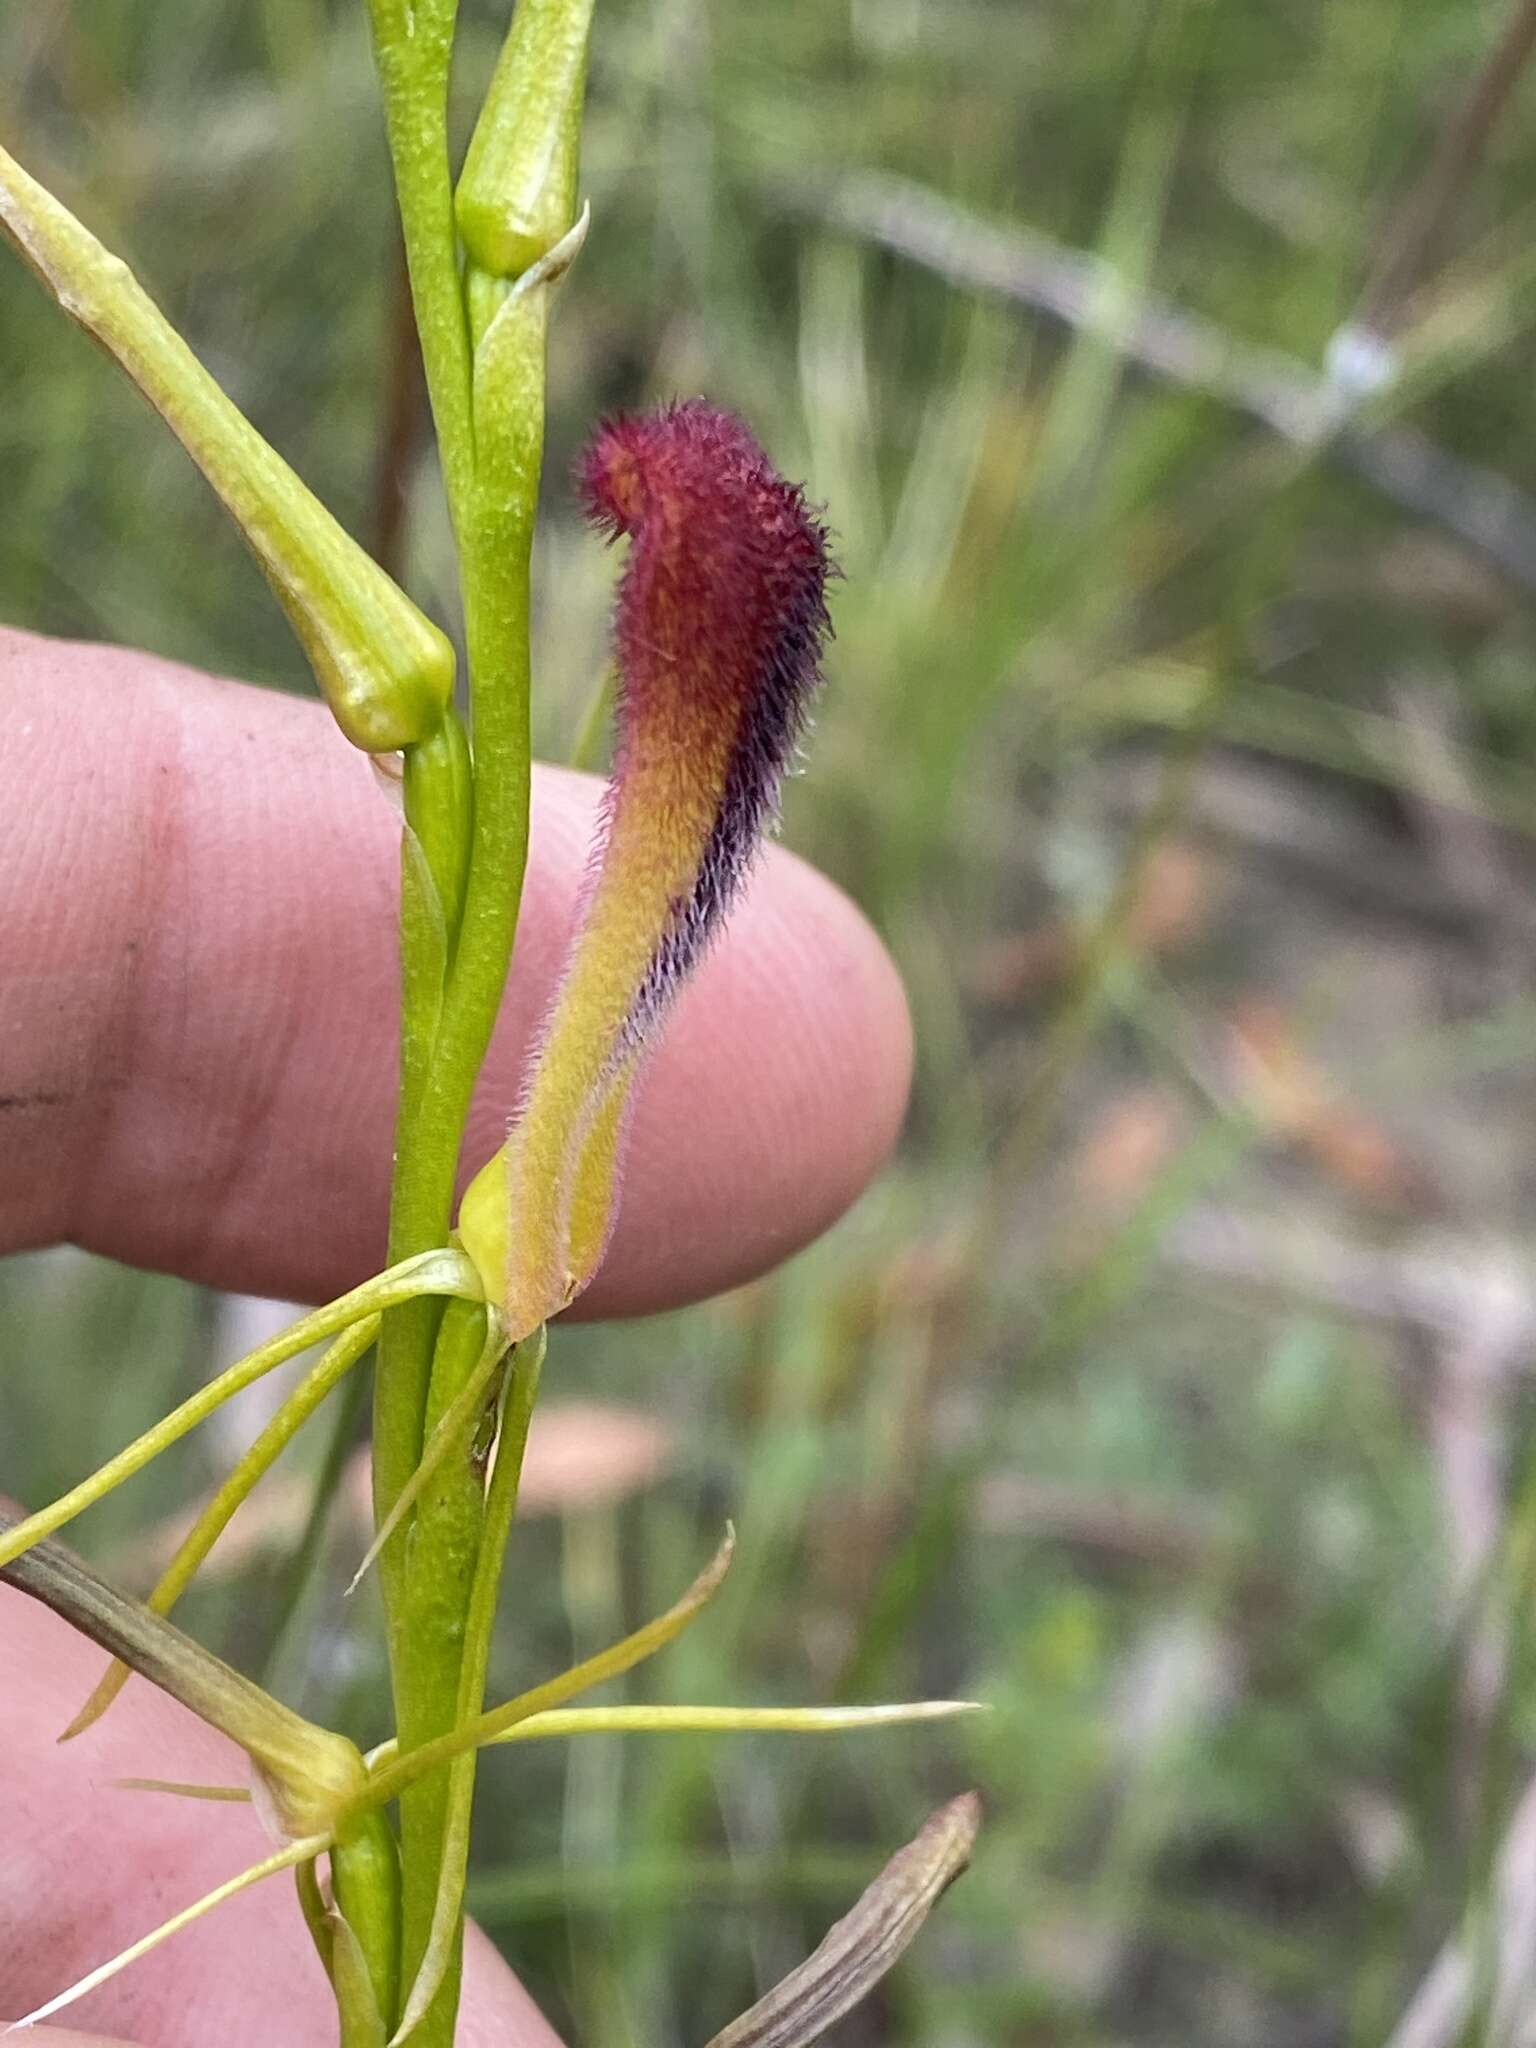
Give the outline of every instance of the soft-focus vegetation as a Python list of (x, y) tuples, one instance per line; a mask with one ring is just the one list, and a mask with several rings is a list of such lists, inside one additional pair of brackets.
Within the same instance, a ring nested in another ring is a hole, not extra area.
[[(1283, 439), (1271, 418), (1320, 420), (1326, 353), (1502, 18), (1465, 0), (1160, 0), (599, 0), (586, 162), (595, 229), (558, 312), (541, 590), (539, 731), (546, 753), (570, 753), (600, 667), (609, 564), (579, 529), (564, 476), (600, 410), (700, 389), (737, 408), (830, 509), (848, 574), (812, 772), (795, 790), (787, 834), (870, 908), (909, 977), (922, 1065), (901, 1159), (849, 1220), (780, 1276), (715, 1306), (636, 1327), (560, 1331), (550, 1393), (653, 1417), (657, 1442), (589, 1412), (538, 1485), (497, 1694), (666, 1603), (731, 1509), (743, 1554), (722, 1600), (642, 1684), (709, 1700), (980, 1695), (996, 1712), (942, 1736), (532, 1746), (486, 1763), (475, 1905), (575, 2040), (669, 2048), (701, 2039), (780, 1973), (939, 1797), (979, 1782), (990, 1814), (979, 1861), (881, 1997), (837, 2038), (855, 2045), (1501, 2042), (1528, 1966), (1529, 1856), (1500, 1854), (1531, 1811), (1536, 1153), (1536, 405), (1534, 70), (1478, 153), (1451, 236), (1397, 308), (1408, 373), (1365, 428)], [(264, 431), (440, 617), (449, 591), (444, 513), (411, 413), (377, 97), (355, 0), (40, 1), (0, 11), (0, 133), (141, 275)], [(35, 628), (124, 641), (281, 687), (304, 688), (298, 649), (185, 457), (12, 266), (0, 326), (0, 616)], [(54, 1253), (0, 1274), (6, 1357), (0, 1486), (44, 1500), (205, 1373), (243, 1309)], [(291, 1598), (304, 1491), (273, 1507), (281, 1542), (196, 1595), (194, 1625), (322, 1716), (381, 1733), (377, 1627), (351, 1625), (338, 1597), (359, 1540), (339, 1509), (318, 1583)], [(81, 1542), (143, 1583), (145, 1548), (229, 1453), (212, 1437), (81, 1525)], [(504, 0), (466, 0), (465, 74), (490, 67)], [(1461, 2003), (1419, 1997), (1457, 1940), (1467, 1963)]]

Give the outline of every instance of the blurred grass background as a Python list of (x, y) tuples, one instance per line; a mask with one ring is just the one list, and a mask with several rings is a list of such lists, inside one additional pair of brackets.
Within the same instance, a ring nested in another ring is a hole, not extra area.
[[(1451, 2044), (1529, 2039), (1536, 1725), (1532, 1219), (1535, 1208), (1536, 465), (1533, 72), (1475, 151), (1451, 233), (1385, 309), (1402, 380), (1347, 422), (1323, 373), (1470, 81), (1514, 13), (1461, 0), (1104, 0), (600, 0), (585, 161), (596, 226), (557, 315), (538, 635), (542, 748), (568, 754), (601, 663), (609, 565), (572, 517), (568, 459), (600, 410), (700, 389), (745, 411), (781, 464), (828, 504), (845, 563), (830, 687), (787, 833), (871, 910), (908, 977), (922, 1061), (902, 1155), (849, 1220), (783, 1273), (716, 1305), (634, 1327), (560, 1331), (555, 1399), (583, 1398), (514, 1555), (498, 1692), (666, 1603), (734, 1513), (744, 1550), (725, 1596), (636, 1693), (733, 1701), (975, 1694), (995, 1711), (955, 1730), (829, 1741), (645, 1739), (503, 1753), (484, 1768), (476, 1907), (574, 2041), (670, 2048), (702, 2039), (798, 1957), (933, 1803), (976, 1782), (989, 1810), (980, 1858), (882, 1994), (835, 2036), (844, 2045)], [(240, 402), (356, 532), (383, 539), (421, 600), (452, 619), (448, 542), (428, 453), (402, 430), (395, 251), (362, 8), (352, 0), (35, 0), (0, 12), (0, 134), (136, 267)], [(0, 615), (33, 628), (116, 639), (284, 688), (306, 687), (287, 628), (170, 437), (14, 265), (0, 273)], [(259, 1310), (57, 1252), (0, 1271), (0, 1487), (45, 1499), (231, 1352)], [(312, 1709), (376, 1738), (383, 1714), (376, 1616), (339, 1605), (357, 1534), (338, 1513), (320, 1582), (294, 1606), (282, 1554), (254, 1541), (187, 1606), (194, 1624)], [(230, 1447), (214, 1433), (81, 1524), (80, 1542), (143, 1584), (156, 1527), (209, 1485)], [(464, 119), (495, 56), (502, 0), (464, 0)]]

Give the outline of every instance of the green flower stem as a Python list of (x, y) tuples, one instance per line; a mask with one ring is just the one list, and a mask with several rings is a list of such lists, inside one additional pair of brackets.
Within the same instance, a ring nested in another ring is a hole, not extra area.
[[(484, 847), (461, 803), (457, 808), (457, 846), (442, 829), (450, 811), (448, 762), (420, 754), (407, 762), (405, 796), (408, 829), (402, 879), (402, 1072), (389, 1238), (392, 1260), (446, 1241), (463, 1123), (480, 1056), (461, 1024), (440, 1047), (452, 953), (449, 906), (442, 901), (442, 876), (450, 866), (469, 892), (469, 867)], [(459, 281), (446, 112), (458, 0), (369, 0), (416, 321), (453, 523), (462, 543), (470, 520), (475, 467), (470, 348)], [(375, 1500), (381, 1519), (403, 1486), (420, 1452), (427, 1382), (439, 1315), (435, 1304), (422, 1302), (386, 1319), (379, 1350), (375, 1404)], [(483, 692), (471, 689), (475, 755), (482, 753)], [(387, 1612), (397, 1605), (396, 1576), (387, 1556), (383, 1576)]]
[[(432, 1048), (419, 1088), (402, 1092), (390, 1243), (419, 1249), (444, 1240), (449, 1229), (460, 1145), (473, 1087), (497, 1015), (511, 955), (526, 856), (530, 751), (528, 729), (528, 570), (542, 433), (542, 389), (524, 419), (516, 467), (500, 464), (501, 495), (493, 482), (476, 484), (466, 552), (474, 764), (474, 803), (464, 907)], [(427, 1615), (404, 1582), (399, 1542), (387, 1545), (381, 1561), (399, 1725), (414, 1746), (453, 1725), (463, 1614), (475, 1549), (471, 1545), (453, 1577), (455, 1599), (432, 1598)], [(424, 1448), (429, 1387), (438, 1379), (438, 1411), (450, 1405), (461, 1347), (454, 1336), (441, 1346), (438, 1372), (432, 1364), (438, 1317), (430, 1304), (413, 1304), (386, 1321), (381, 1341), (375, 1405), (375, 1504), (381, 1522), (408, 1481)], [(436, 1892), (442, 1808), (429, 1789), (403, 1818), (406, 1926), (424, 1943)], [(407, 961), (429, 942), (405, 925), (402, 944)], [(462, 1347), (471, 1371), (479, 1339)], [(422, 1523), (436, 1511), (423, 1502)]]
[[(481, 1711), (493, 1641), (502, 1564), (513, 1521), (528, 1433), (546, 1348), (543, 1328), (513, 1353), (506, 1378), (464, 1628), (454, 1726), (469, 1725)], [(447, 1771), (438, 1884), (431, 1924), (416, 1977), (401, 2017), (400, 2034), (407, 2039), (417, 2025), (446, 2025), (449, 2039), (457, 2003), (476, 1755), (472, 1749), (452, 1762)]]
[(461, 533), (475, 468), (469, 346), (459, 286), (447, 126), (447, 107), (457, 0), (370, 0), (376, 60), (383, 91), (388, 135), (417, 327), (451, 515)]
[[(415, 314), (452, 521), (461, 538), (468, 519), (475, 469), (469, 344), (458, 274), (446, 113), (458, 0), (370, 0), (373, 34)], [(473, 824), (449, 793), (462, 779), (442, 755), (413, 752), (406, 765), (401, 927), (402, 1009), (401, 1086), (389, 1236), (392, 1258), (413, 1256), (445, 1241), (451, 1217), (453, 1182), (473, 1072), (450, 1060), (446, 1072), (437, 1050), (452, 954), (449, 905), (443, 900), (442, 878), (449, 869), (469, 886), (464, 850), (473, 844)], [(385, 1321), (377, 1363), (374, 1429), (374, 1496), (381, 1519), (419, 1457), (429, 1364), (440, 1315), (435, 1302), (412, 1303)], [(399, 1600), (395, 1573), (387, 1557), (383, 1574), (386, 1609), (392, 1616)], [(452, 846), (448, 826), (455, 813), (459, 845)]]
[[(390, 1225), (391, 1260), (446, 1242), (470, 1097), (500, 1008), (514, 940), (527, 852), (529, 780), (529, 567), (542, 452), (545, 324), (549, 291), (565, 262), (537, 264), (511, 291), (471, 292), (478, 313), (472, 337), (459, 280), (446, 140), (446, 103), (456, 0), (370, 0), (411, 280), (454, 526), (460, 542), (469, 661), (472, 806), (454, 808), (451, 829), (437, 834), (448, 793), (448, 767), (419, 749), (408, 759), (402, 923), (402, 1083)], [(477, 1684), (466, 1644), (473, 1587), (499, 1572), (501, 1534), (489, 1559), (481, 1536), (485, 1504), (474, 1459), (455, 1454), (422, 1494), (408, 1545), (393, 1537), (380, 1555), (397, 1723), (404, 1745), (415, 1749), (455, 1728), (462, 1689)], [(420, 1461), (431, 1423), (449, 1409), (483, 1354), (484, 1318), (417, 1302), (384, 1319), (375, 1381), (374, 1508), (382, 1525)], [(462, 1877), (439, 1884), (450, 1812), (448, 1779), (440, 1772), (401, 1801), (404, 1965), (413, 1974), (431, 1938), (441, 1892), (451, 1910), (455, 1960)], [(422, 2044), (450, 2042), (457, 1993), (455, 1965), (413, 2039)], [(446, 900), (462, 878), (461, 909)]]
[[(538, 286), (506, 305), (476, 359), (480, 457), (464, 542), (474, 786), (469, 862), (462, 917), (425, 1077), (414, 1100), (402, 1099), (392, 1205), (390, 1257), (397, 1260), (444, 1241), (450, 1227), (455, 1174), (472, 1090), (495, 1023), (510, 961), (527, 853), (529, 785), (529, 571), (543, 438), (543, 357), (547, 286)], [(382, 1519), (407, 1481), (422, 1451), (434, 1316), (419, 1307), (386, 1321), (381, 1344), (375, 1426), (376, 1507)], [(407, 921), (401, 933), (406, 990), (430, 977), (421, 963), (432, 937)], [(385, 1550), (385, 1600), (392, 1599), (392, 1568)], [(407, 821), (412, 822), (412, 784), (407, 778)]]
[[(475, 1080), (495, 1022), (510, 962), (527, 852), (529, 778), (529, 567), (542, 452), (544, 350), (551, 267), (508, 295), (477, 352), (475, 378), (477, 471), (464, 546), (474, 770), (473, 829), (463, 914), (426, 1081), (397, 1147), (393, 1228), (395, 1245), (441, 1242), (449, 1226), (460, 1141)], [(381, 1554), (398, 1724), (405, 1746), (417, 1749), (455, 1726), (466, 1609), (478, 1546), (479, 1497), (465, 1489), (455, 1496), (450, 1471), (418, 1509), (409, 1584), (398, 1538)], [(376, 1400), (375, 1497), (379, 1518), (386, 1516), (421, 1457), (430, 1418), (447, 1411), (479, 1354), (447, 1318), (433, 1358), (431, 1313), (415, 1308), (384, 1323)], [(441, 1781), (412, 1792), (402, 1805), (404, 1953), (408, 1972), (424, 1954), (436, 1908), (448, 1788)], [(424, 2044), (451, 2039), (451, 2001), (445, 1993), (414, 2038)], [(427, 1532), (453, 1501), (439, 1554)], [(429, 1550), (442, 1570), (426, 1575)]]

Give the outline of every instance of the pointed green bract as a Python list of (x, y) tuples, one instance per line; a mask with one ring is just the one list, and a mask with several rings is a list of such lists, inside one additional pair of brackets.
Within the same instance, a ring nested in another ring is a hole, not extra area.
[(204, 1420), (228, 1399), (320, 1340), (331, 1338), (378, 1312), (431, 1294), (481, 1299), (480, 1283), (471, 1261), (461, 1253), (446, 1248), (403, 1262), (296, 1322), (220, 1374), (73, 1489), (42, 1510), (12, 1525), (0, 1517), (0, 1568), (101, 1499)]
[(4, 2030), (8, 2033), (25, 2031), (54, 2016), (108, 1981), (226, 1901), (271, 1876), (313, 1860), (329, 1846), (324, 1835), (298, 1840), (210, 1891), (192, 1905), (178, 1913), (43, 2004), (28, 2012)]
[[(372, 1345), (377, 1335), (379, 1319), (375, 1314), (355, 1324), (332, 1343), (321, 1360), (282, 1405), (202, 1511), (145, 1603), (157, 1614), (168, 1614), (238, 1510), (301, 1425)], [(59, 1738), (62, 1743), (81, 1735), (108, 1710), (130, 1675), (129, 1665), (115, 1659), (87, 1701)]]
[(465, 1754), (502, 1738), (512, 1726), (628, 1671), (672, 1642), (698, 1615), (719, 1590), (736, 1549), (734, 1530), (729, 1527), (713, 1559), (670, 1609), (613, 1645), (498, 1707), (457, 1726), (449, 1734), (419, 1748), (392, 1753), (375, 1752), (371, 1758), (366, 1803), (371, 1806), (393, 1798), (431, 1772)]
[(878, 1728), (949, 1719), (986, 1710), (983, 1703), (974, 1701), (932, 1700), (839, 1707), (745, 1707), (677, 1704), (555, 1709), (522, 1720), (491, 1739), (497, 1744), (599, 1733), (682, 1733), (703, 1734), (759, 1732), (803, 1734), (868, 1732)]

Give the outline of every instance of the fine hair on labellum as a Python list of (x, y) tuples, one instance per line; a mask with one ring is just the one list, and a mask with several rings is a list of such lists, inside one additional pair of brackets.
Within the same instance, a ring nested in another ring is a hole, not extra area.
[(502, 1298), (509, 1329), (521, 1335), (566, 1306), (597, 1271), (615, 1220), (634, 1084), (668, 1007), (726, 917), (765, 832), (776, 823), (782, 780), (804, 728), (829, 628), (824, 589), (831, 570), (825, 529), (800, 489), (781, 478), (742, 421), (702, 401), (604, 423), (578, 462), (577, 482), (587, 516), (610, 539), (630, 542), (613, 617), (616, 685), (614, 760), (564, 967), (504, 1150), (472, 1183), (459, 1210), (460, 1235), (486, 1270), (505, 1274)]
[(629, 1051), (644, 1037), (723, 919), (760, 842), (777, 821), (781, 783), (806, 724), (830, 624), (825, 603), (825, 583), (833, 573), (825, 527), (800, 488), (783, 479), (741, 419), (700, 399), (645, 414), (616, 417), (602, 424), (577, 464), (578, 487), (589, 519), (608, 538), (629, 537), (632, 550), (618, 590), (613, 634), (619, 681), (614, 768), (595, 866), (599, 868), (630, 770), (673, 747), (681, 765), (705, 735), (727, 744), (691, 890), (673, 908), (623, 1036)]

